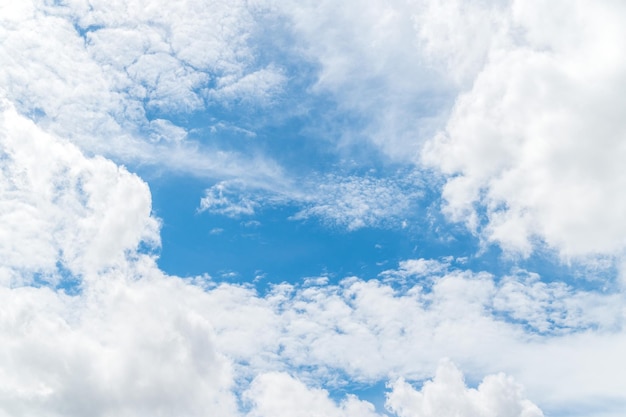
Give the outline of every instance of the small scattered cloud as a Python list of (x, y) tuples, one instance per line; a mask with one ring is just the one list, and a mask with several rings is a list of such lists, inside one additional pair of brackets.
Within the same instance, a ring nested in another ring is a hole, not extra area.
[(402, 217), (415, 208), (416, 202), (421, 196), (419, 189), (413, 184), (405, 186), (405, 179), (399, 180), (388, 178), (381, 179), (370, 177), (358, 177), (354, 176), (342, 177), (331, 175), (313, 186), (308, 198), (303, 203), (303, 208), (292, 216), (292, 220), (305, 220), (309, 218), (317, 218), (326, 224), (340, 226), (352, 231), (365, 227), (370, 227), (402, 225)]
[(251, 197), (241, 193), (233, 192), (228, 182), (221, 182), (206, 190), (205, 195), (200, 201), (199, 212), (208, 212), (212, 214), (218, 214), (233, 218), (237, 218), (243, 216), (249, 216), (255, 214), (255, 210), (260, 204)]
[(241, 223), (243, 227), (248, 228), (257, 228), (261, 227), (262, 223), (260, 221), (254, 220), (250, 220)]
[[(289, 219), (297, 221), (303, 221), (314, 218), (329, 226), (341, 227), (351, 231), (366, 227), (397, 227), (403, 224), (401, 218), (414, 209), (422, 195), (421, 191), (411, 188), (413, 177), (401, 178), (345, 177), (330, 175), (313, 181), (301, 183), (297, 190), (287, 189), (278, 193), (246, 187), (244, 183), (235, 181), (227, 181), (221, 182), (206, 190), (205, 195), (200, 202), (199, 212), (205, 211), (234, 218), (255, 215), (258, 210), (284, 205), (296, 206), (300, 209)], [(261, 224), (255, 219), (241, 223), (246, 227), (257, 227)]]

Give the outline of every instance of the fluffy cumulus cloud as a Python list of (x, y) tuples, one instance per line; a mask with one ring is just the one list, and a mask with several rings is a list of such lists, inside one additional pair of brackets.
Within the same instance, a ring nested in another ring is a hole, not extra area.
[[(557, 358), (575, 359), (584, 345), (585, 378), (594, 380), (618, 359), (625, 344), (622, 331), (598, 319), (594, 328), (576, 327), (566, 335), (535, 339), (538, 333), (526, 326), (499, 319), (492, 311), (499, 292), (512, 292), (494, 284), (489, 276), (452, 270), (430, 277), (437, 284), (427, 290), (416, 284), (400, 290), (392, 285), (352, 278), (335, 287), (319, 284), (298, 286), (280, 285), (264, 296), (252, 289), (234, 284), (217, 284), (205, 279), (186, 280), (162, 275), (148, 258), (121, 266), (83, 282), (81, 293), (73, 296), (45, 287), (2, 288), (1, 295), (5, 308), (0, 316), (4, 354), (0, 359), (2, 411), (7, 415), (84, 415), (85, 411), (97, 415), (208, 415), (246, 415), (250, 416), (291, 415), (375, 416), (382, 412), (369, 403), (350, 395), (337, 402), (319, 384), (331, 387), (344, 384), (345, 380), (392, 381), (386, 407), (398, 416), (460, 415), (467, 416), (541, 416), (541, 411), (522, 394), (521, 386), (502, 374), (487, 376), (477, 389), (466, 389), (460, 372), (447, 361), (441, 365), (432, 382), (426, 382), (419, 393), (401, 377), (417, 380), (428, 377), (442, 355), (456, 358), (474, 379), (483, 377), (484, 370), (506, 368), (517, 374), (530, 388), (529, 395), (550, 406), (585, 405), (581, 398), (591, 402), (604, 398), (619, 403), (622, 375), (614, 374), (599, 386), (580, 380), (580, 372)], [(621, 314), (621, 303), (607, 308), (611, 321)], [(527, 300), (527, 308), (550, 310), (541, 303)], [(559, 384), (561, 389), (538, 389), (544, 384)], [(571, 302), (584, 309), (585, 303)], [(606, 340), (597, 342), (601, 333)]]
[[(0, 193), (1, 203), (0, 220), (2, 235), (0, 250), (4, 271), (2, 280), (6, 282), (19, 281), (36, 273), (55, 282), (61, 269), (77, 275), (113, 266), (123, 261), (128, 252), (134, 251), (141, 241), (157, 247), (160, 241), (158, 220), (151, 216), (151, 197), (147, 185), (135, 175), (101, 157), (87, 158), (73, 145), (45, 133), (31, 121), (19, 115), (9, 102), (3, 101), (0, 116), (0, 152), (2, 163), (0, 178)], [(22, 272), (16, 276), (9, 274), (10, 270)]]
[[(0, 142), (2, 159), (1, 193), (3, 210), (0, 215), (2, 271), (0, 337), (4, 349), (0, 362), (0, 414), (5, 415), (79, 416), (84, 415), (203, 415), (208, 407), (217, 415), (236, 416), (235, 399), (229, 388), (233, 383), (229, 361), (214, 349), (211, 322), (191, 310), (177, 308), (184, 292), (203, 293), (198, 287), (188, 286), (177, 280), (166, 281), (155, 267), (153, 257), (139, 250), (141, 245), (159, 245), (159, 223), (151, 214), (151, 198), (147, 185), (136, 176), (103, 157), (86, 157), (73, 144), (41, 131), (33, 122), (21, 116), (7, 103), (3, 101)], [(66, 290), (73, 281), (78, 287), (68, 295)], [(178, 298), (167, 298), (169, 292), (178, 292)]]
[(502, 374), (487, 376), (476, 389), (467, 388), (460, 371), (450, 361), (444, 361), (439, 365), (434, 379), (425, 383), (419, 392), (401, 378), (391, 385), (392, 391), (388, 394), (386, 405), (392, 411), (396, 412), (399, 417), (543, 417), (543, 413), (535, 404), (524, 398), (521, 387), (510, 378)]
[(508, 20), (496, 34), (484, 66), (477, 74), (472, 87), (458, 97), (445, 129), (426, 146), (423, 157), (426, 162), (450, 176), (444, 188), (445, 210), (452, 220), (465, 222), (488, 242), (497, 243), (507, 250), (528, 255), (538, 242), (543, 242), (566, 258), (591, 256), (599, 254), (620, 255), (624, 251), (626, 226), (622, 219), (626, 201), (619, 190), (625, 187), (623, 171), (625, 125), (619, 114), (624, 105), (624, 42), (626, 38), (622, 22), (626, 9), (618, 2), (547, 2), (539, 1), (512, 1)]
[(366, 401), (362, 401), (354, 396), (349, 396), (339, 404), (329, 398), (328, 392), (322, 389), (310, 388), (300, 381), (284, 373), (271, 372), (263, 374), (254, 379), (245, 395), (252, 403), (253, 407), (247, 417), (314, 417), (318, 416), (341, 417), (376, 417), (381, 415), (376, 413), (373, 405)]
[[(211, 415), (226, 416), (237, 415), (236, 401), (230, 389), (233, 382), (229, 363), (214, 347), (210, 321), (180, 304), (181, 299), (200, 291), (176, 281), (148, 281), (130, 282), (132, 271), (124, 270), (124, 274), (112, 273), (85, 289), (81, 296), (69, 296), (45, 287), (39, 288), (24, 287), (13, 289), (3, 288), (0, 295), (4, 307), (0, 319), (3, 329), (0, 335), (4, 348), (0, 364), (2, 415), (81, 416), (85, 414), (103, 416), (177, 415), (202, 416), (210, 409)], [(173, 292), (178, 294), (174, 299), (167, 295)]]

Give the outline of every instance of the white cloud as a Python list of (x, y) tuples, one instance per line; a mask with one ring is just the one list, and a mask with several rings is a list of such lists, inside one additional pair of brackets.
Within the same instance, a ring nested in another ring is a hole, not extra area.
[(248, 196), (244, 193), (237, 193), (230, 190), (234, 187), (237, 188), (238, 185), (231, 182), (220, 182), (205, 191), (205, 195), (200, 201), (200, 206), (197, 211), (202, 212), (207, 211), (210, 213), (223, 215), (235, 218), (244, 215), (251, 215), (255, 213), (255, 209), (261, 204), (253, 196)]
[(253, 417), (314, 417), (318, 416), (337, 417), (376, 417), (381, 415), (376, 413), (372, 404), (351, 395), (346, 397), (340, 404), (336, 404), (333, 400), (329, 398), (328, 392), (322, 389), (310, 388), (300, 381), (284, 373), (274, 373), (260, 374), (252, 383), (244, 395), (252, 404), (251, 410), (246, 416)]
[(128, 251), (134, 251), (142, 241), (157, 247), (160, 241), (158, 221), (151, 216), (151, 197), (147, 185), (136, 176), (100, 157), (87, 158), (73, 145), (45, 133), (29, 120), (19, 115), (11, 105), (5, 101), (0, 110), (0, 153), (2, 160), (0, 175), (0, 223), (3, 236), (0, 240), (0, 256), (4, 259), (3, 266), (20, 270), (23, 277), (33, 273), (44, 273), (54, 281), (58, 262), (76, 275), (122, 263)]
[(233, 384), (230, 362), (215, 350), (210, 321), (187, 306), (197, 300), (201, 290), (185, 284), (181, 280), (147, 279), (132, 282), (132, 269), (109, 273), (97, 280), (90, 279), (80, 296), (70, 296), (44, 288), (0, 289), (3, 313), (0, 317), (3, 354), (0, 360), (0, 415), (81, 416), (87, 415), (112, 416), (162, 415), (167, 416), (205, 416), (208, 408), (216, 416), (237, 416), (235, 397), (230, 390)]
[(125, 162), (159, 164), (175, 170), (211, 177), (235, 176), (261, 182), (281, 179), (281, 173), (277, 165), (267, 158), (244, 156), (235, 152), (205, 149), (187, 136), (186, 130), (167, 118), (203, 109), (210, 104), (221, 105), (233, 100), (244, 101), (252, 105), (268, 103), (285, 79), (277, 66), (259, 67), (248, 43), (249, 34), (255, 27), (254, 15), (256, 6), (241, 2), (205, 2), (192, 0), (174, 3), (133, 1), (122, 3), (101, 1), (52, 3), (33, 0), (19, 7), (8, 4), (1, 6), (0, 55), (4, 64), (0, 72), (1, 94), (15, 104), (19, 112), (28, 116), (47, 131), (70, 140), (88, 152), (106, 155)]
[(263, 104), (270, 104), (278, 94), (285, 83), (286, 79), (279, 69), (271, 68), (264, 68), (241, 77), (239, 76), (230, 76), (220, 79), (216, 88), (207, 92), (208, 96), (219, 101), (245, 101), (256, 100)]
[(297, 187), (291, 187), (268, 191), (260, 189), (253, 189), (238, 181), (223, 181), (206, 190), (205, 195), (201, 200), (199, 210), (231, 217), (238, 217), (242, 215), (253, 215), (258, 209), (280, 205), (294, 205), (301, 208), (290, 219), (295, 220), (306, 220), (310, 218), (317, 218), (328, 225), (343, 227), (350, 231), (365, 227), (390, 226), (402, 226), (403, 216), (410, 215), (422, 193), (416, 189), (418, 184), (413, 174), (403, 178), (382, 179), (367, 177), (327, 175), (327, 176), (299, 183)]
[[(0, 126), (0, 326), (0, 414), (56, 416), (211, 415), (236, 416), (243, 391), (252, 416), (317, 413), (330, 416), (376, 415), (370, 404), (350, 396), (338, 404), (319, 386), (335, 387), (343, 383), (397, 380), (387, 404), (401, 416), (430, 415), (455, 404), (478, 415), (541, 415), (510, 379), (499, 374), (486, 377), (479, 389), (467, 389), (460, 374), (448, 364), (418, 392), (397, 377), (415, 381), (427, 378), (441, 356), (450, 356), (473, 381), (503, 369), (526, 386), (530, 398), (553, 414), (578, 407), (597, 414), (624, 410), (626, 377), (618, 371), (625, 347), (623, 294), (578, 290), (562, 283), (545, 283), (523, 270), (504, 277), (452, 268), (450, 261), (408, 260), (376, 279), (348, 278), (333, 286), (323, 279), (308, 279), (301, 285), (278, 284), (263, 295), (244, 285), (212, 283), (208, 277), (186, 280), (162, 275), (151, 256), (137, 253), (141, 242), (159, 245), (158, 222), (151, 214), (149, 189), (136, 175), (100, 156), (84, 156), (102, 153), (124, 160), (167, 164), (170, 168), (248, 181), (220, 183), (209, 190), (200, 208), (232, 216), (252, 214), (262, 204), (301, 204), (297, 219), (315, 218), (350, 229), (402, 220), (417, 196), (415, 183), (368, 177), (325, 176), (298, 189), (289, 187), (275, 163), (218, 150), (208, 153), (162, 112), (189, 112), (218, 102), (270, 103), (287, 78), (277, 65), (258, 66), (247, 38), (256, 23), (248, 2), (75, 2), (16, 2), (0, 5), (0, 86), (4, 98)], [(315, 92), (334, 95), (341, 111), (354, 112), (365, 120), (364, 134), (394, 158), (414, 161), (424, 139), (447, 115), (447, 107), (462, 88), (445, 130), (426, 147), (424, 161), (448, 175), (444, 193), (447, 215), (479, 231), (485, 240), (528, 255), (539, 238), (565, 256), (620, 254), (624, 249), (623, 109), (623, 11), (618, 3), (530, 1), (508, 3), (477, 2), (357, 3), (315, 2), (275, 6), (289, 17), (300, 48), (321, 68)], [(61, 284), (66, 270), (82, 279), (74, 294), (28, 284), (47, 280)], [(486, 224), (478, 217), (486, 207)]]
[(408, 277), (416, 277), (421, 278), (435, 275), (439, 275), (448, 271), (450, 266), (449, 262), (443, 262), (436, 260), (419, 258), (421, 259), (412, 259), (399, 262), (399, 268), (394, 270), (388, 270), (381, 273), (382, 276), (388, 276), (390, 280), (395, 280), (404, 279)]
[[(226, 321), (216, 325), (220, 347), (239, 362), (256, 364), (261, 369), (275, 369), (273, 363), (280, 351), (281, 363), (305, 368), (312, 378), (325, 378), (338, 368), (355, 380), (379, 380), (391, 375), (404, 375), (411, 378), (426, 378), (427, 367), (443, 356), (451, 357), (474, 370), (516, 364), (517, 360), (507, 356), (507, 349), (517, 349), (533, 341), (577, 333), (614, 332), (620, 334), (624, 318), (621, 296), (579, 291), (560, 284), (542, 284), (534, 277), (521, 272), (498, 282), (489, 274), (455, 270), (416, 278), (412, 285), (397, 289), (395, 282), (365, 281), (356, 278), (346, 279), (338, 285), (328, 285), (324, 280), (317, 284), (310, 280), (302, 287), (283, 284), (264, 297), (259, 297), (252, 290), (223, 286), (210, 295), (214, 317), (223, 308), (231, 312)], [(394, 275), (390, 273), (383, 276), (388, 279)], [(252, 315), (259, 320), (248, 321)]]
[[(354, 115), (360, 121), (358, 125), (342, 128), (342, 142), (353, 144), (365, 139), (374, 143), (388, 155), (398, 160), (411, 161), (416, 159), (422, 140), (431, 134), (442, 121), (440, 111), (445, 109), (450, 98), (451, 84), (446, 73), (429, 65), (421, 51), (420, 28), (422, 19), (427, 23), (432, 17), (419, 15), (430, 2), (382, 1), (370, 1), (365, 5), (357, 1), (345, 1), (339, 6), (334, 1), (299, 1), (295, 2), (281, 2), (279, 8), (289, 19), (289, 28), (297, 43), (297, 48), (320, 69), (312, 92), (330, 95), (337, 103), (338, 111)], [(475, 43), (467, 43), (474, 48)]]
[[(417, 184), (405, 179), (400, 180), (350, 176), (346, 178), (330, 176), (319, 182), (311, 191), (304, 201), (305, 207), (294, 215), (292, 219), (299, 220), (316, 217), (327, 223), (342, 226), (349, 230), (395, 223), (400, 225), (403, 217), (415, 208), (415, 201), (422, 195), (416, 190)], [(405, 182), (409, 183), (407, 188)]]
[[(470, 90), (459, 96), (446, 127), (425, 149), (424, 160), (449, 176), (443, 191), (446, 212), (452, 220), (465, 222), (488, 242), (497, 243), (507, 251), (529, 255), (540, 240), (566, 258), (600, 255), (620, 255), (626, 247), (626, 225), (622, 218), (626, 203), (620, 191), (625, 185), (623, 171), (625, 125), (618, 112), (624, 105), (624, 41), (626, 34), (621, 22), (626, 14), (624, 6), (611, 1), (568, 3), (536, 0), (512, 2), (509, 22), (497, 31), (484, 68), (478, 73)], [(477, 206), (487, 212), (484, 219), (479, 216)]]
[(441, 361), (433, 380), (425, 382), (421, 390), (417, 391), (401, 378), (391, 384), (392, 390), (388, 395), (386, 404), (388, 408), (400, 417), (543, 417), (542, 411), (534, 404), (524, 397), (521, 387), (511, 378), (501, 374), (487, 376), (476, 389), (466, 387), (462, 373), (449, 361)]
[(623, 315), (618, 313), (624, 297), (620, 294), (600, 294), (592, 292), (578, 291), (561, 282), (546, 283), (541, 281), (539, 276), (525, 271), (519, 271), (514, 275), (504, 277), (498, 285), (498, 290), (493, 299), (493, 308), (501, 314), (505, 314), (508, 318), (525, 324), (534, 330), (541, 332), (568, 333), (588, 328), (600, 327), (605, 330), (612, 329), (619, 329), (623, 324)]

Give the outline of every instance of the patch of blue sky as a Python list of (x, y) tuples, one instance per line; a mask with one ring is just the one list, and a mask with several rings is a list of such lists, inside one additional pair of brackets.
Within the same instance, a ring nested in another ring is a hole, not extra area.
[(36, 271), (31, 274), (24, 273), (25, 276), (31, 275), (32, 280), (28, 285), (35, 287), (48, 287), (62, 291), (66, 294), (71, 295), (77, 295), (81, 293), (81, 285), (82, 281), (81, 277), (74, 274), (71, 270), (66, 267), (62, 261), (57, 261), (53, 271)]
[(329, 397), (339, 403), (346, 398), (347, 395), (355, 395), (361, 400), (370, 402), (375, 408), (377, 412), (383, 414), (386, 410), (385, 406), (386, 394), (389, 390), (387, 387), (388, 379), (368, 383), (350, 382), (343, 386), (335, 388), (329, 388)]
[(450, 223), (436, 209), (438, 202), (433, 192), (426, 192), (414, 211), (406, 213), (406, 227), (374, 226), (348, 230), (343, 225), (331, 225), (316, 217), (295, 221), (293, 217), (301, 208), (301, 203), (291, 202), (261, 207), (254, 214), (232, 217), (198, 211), (199, 201), (207, 186), (207, 180), (180, 176), (153, 177), (150, 182), (155, 214), (162, 219), (162, 247), (158, 263), (165, 272), (181, 276), (193, 276), (207, 273), (218, 281), (255, 283), (261, 290), (269, 284), (284, 282), (298, 283), (309, 277), (326, 276), (331, 284), (351, 275), (366, 279), (377, 278), (384, 271), (397, 268), (400, 261), (419, 258), (451, 261), (451, 268), (487, 271), (497, 279), (521, 268), (537, 273), (545, 282), (563, 281), (575, 288), (601, 291), (606, 282), (582, 276), (583, 267), (561, 263), (548, 251), (538, 251), (526, 259), (507, 256), (495, 244), (481, 249), (479, 239), (467, 231), (463, 225)]
[(346, 276), (375, 276), (384, 269), (388, 269), (413, 252), (415, 244), (408, 231), (397, 229), (364, 228), (350, 232), (338, 227), (329, 227), (314, 219), (302, 221), (288, 219), (299, 210), (292, 204), (261, 209), (257, 215), (233, 218), (207, 213), (198, 213), (199, 198), (204, 192), (206, 181), (197, 179), (168, 177), (151, 182), (155, 214), (162, 218), (162, 250), (158, 264), (167, 272), (183, 276), (198, 275), (206, 272), (219, 279), (220, 275), (231, 277), (230, 273), (236, 273), (237, 280), (252, 281), (260, 275), (263, 282), (297, 281), (301, 278), (326, 274), (332, 279), (340, 279)]
[[(155, 214), (163, 220), (162, 239), (162, 251), (159, 261), (160, 266), (167, 272), (183, 276), (196, 275), (207, 272), (218, 277), (222, 273), (236, 272), (238, 280), (250, 281), (261, 274), (270, 282), (292, 281), (327, 273), (331, 278), (340, 279), (346, 276), (374, 277), (384, 270), (396, 267), (398, 261), (413, 257), (440, 257), (452, 250), (447, 242), (442, 245), (426, 241), (421, 242), (415, 228), (387, 228), (365, 227), (351, 232), (340, 226), (331, 227), (314, 218), (303, 220), (289, 220), (300, 208), (293, 204), (263, 208), (254, 216), (242, 216), (231, 218), (223, 215), (198, 212), (199, 200), (206, 186), (206, 180), (178, 177), (162, 177), (151, 182)], [(465, 247), (466, 243), (454, 242), (454, 246)]]

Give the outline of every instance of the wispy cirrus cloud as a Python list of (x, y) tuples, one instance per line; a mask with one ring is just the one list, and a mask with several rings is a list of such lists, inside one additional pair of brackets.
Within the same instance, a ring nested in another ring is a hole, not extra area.
[(299, 221), (315, 218), (327, 225), (340, 227), (350, 231), (366, 227), (401, 227), (405, 218), (412, 217), (422, 194), (418, 187), (419, 181), (414, 174), (406, 175), (401, 174), (395, 178), (377, 178), (369, 176), (350, 176), (328, 175), (322, 178), (317, 177), (308, 181), (298, 182), (296, 187), (287, 188), (278, 193), (272, 190), (268, 191), (246, 187), (244, 183), (233, 181), (220, 182), (205, 191), (205, 195), (200, 201), (199, 211), (235, 217), (254, 215), (257, 211), (274, 206), (288, 205), (297, 207), (297, 212), (289, 219)]

